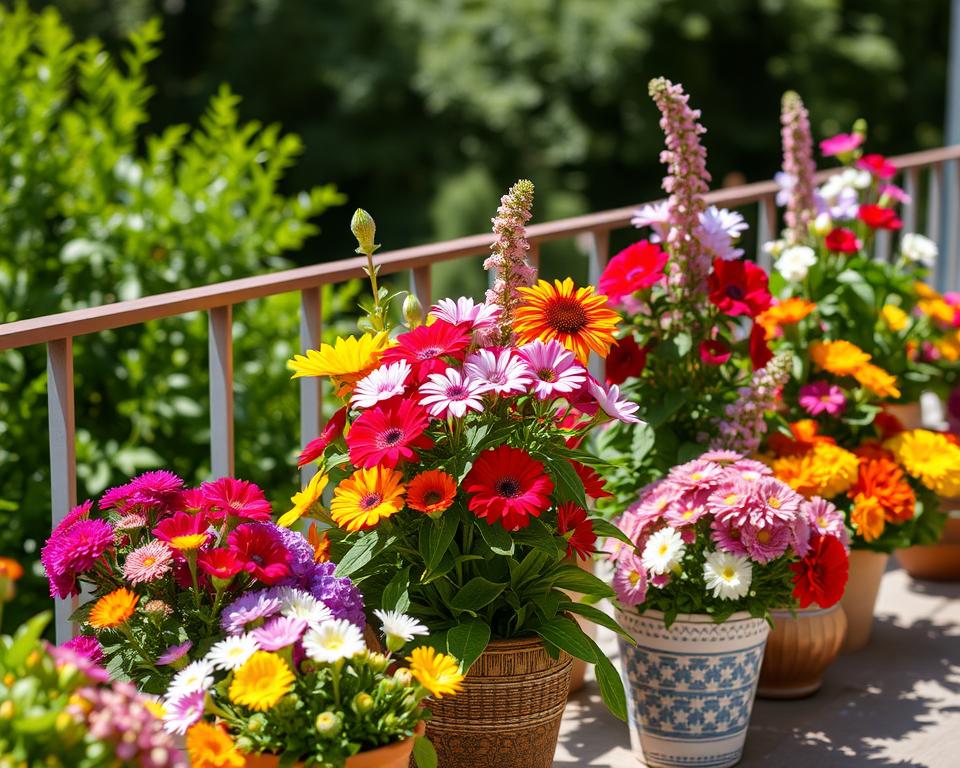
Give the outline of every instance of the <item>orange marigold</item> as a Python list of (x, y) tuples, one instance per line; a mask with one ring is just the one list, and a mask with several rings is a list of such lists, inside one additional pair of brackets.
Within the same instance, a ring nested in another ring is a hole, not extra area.
[(893, 523), (901, 523), (909, 521), (914, 515), (916, 498), (913, 490), (907, 482), (902, 468), (895, 462), (887, 458), (861, 458), (857, 481), (847, 493), (850, 498), (855, 499), (859, 496), (874, 498), (883, 508), (885, 521)]
[(768, 437), (768, 446), (777, 456), (796, 456), (805, 453), (812, 448), (815, 443), (821, 442), (835, 445), (835, 440), (828, 436), (818, 434), (818, 426), (815, 420), (809, 419), (803, 419), (790, 424), (791, 438), (777, 431)]
[(796, 324), (805, 318), (816, 309), (816, 304), (801, 298), (793, 297), (784, 300), (770, 307), (756, 317), (756, 323), (763, 327), (767, 338), (773, 338), (782, 326)]
[(854, 504), (851, 514), (851, 523), (856, 532), (867, 542), (875, 541), (883, 532), (885, 525), (885, 516), (883, 507), (877, 498), (860, 494), (854, 498)]
[(118, 627), (127, 621), (133, 614), (139, 599), (138, 595), (125, 588), (120, 588), (100, 598), (93, 606), (88, 617), (88, 623), (96, 629), (109, 629)]
[(898, 398), (901, 394), (897, 386), (897, 381), (896, 377), (888, 373), (881, 368), (870, 363), (866, 363), (853, 374), (858, 383), (870, 390), (879, 397), (887, 397)]
[(847, 376), (854, 375), (859, 369), (870, 361), (871, 356), (852, 343), (844, 340), (827, 341), (825, 342), (817, 341), (810, 345), (810, 355), (813, 362), (821, 369), (838, 376)]
[(808, 498), (819, 496), (828, 499), (847, 491), (856, 480), (859, 461), (855, 455), (835, 445), (824, 442), (816, 442), (810, 450), (800, 456), (788, 456), (773, 461), (772, 466), (775, 475), (799, 493)]
[(917, 304), (917, 308), (925, 315), (944, 326), (952, 326), (956, 313), (956, 308), (947, 302), (941, 297), (930, 299), (922, 299)]
[(227, 732), (222, 728), (204, 721), (200, 721), (188, 729), (185, 742), (187, 750), (193, 768), (242, 768), (246, 763), (244, 758)]

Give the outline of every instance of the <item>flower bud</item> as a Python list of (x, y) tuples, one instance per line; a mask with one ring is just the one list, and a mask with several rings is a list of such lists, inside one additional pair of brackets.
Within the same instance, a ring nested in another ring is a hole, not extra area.
[(372, 255), (380, 246), (375, 244), (376, 226), (373, 217), (363, 209), (357, 208), (353, 216), (351, 222), (351, 230), (358, 243), (357, 253), (368, 255)]
[(833, 223), (829, 214), (829, 213), (824, 212), (819, 214), (818, 214), (812, 224), (812, 228), (815, 235), (822, 237), (826, 236), (833, 228)]
[(355, 713), (362, 715), (369, 713), (374, 708), (374, 700), (370, 695), (362, 691), (355, 696), (352, 703), (352, 707)]
[(316, 718), (315, 723), (315, 727), (319, 735), (330, 738), (336, 735), (340, 729), (340, 722), (336, 714), (330, 711), (319, 714)]
[(408, 328), (413, 329), (418, 327), (423, 324), (423, 308), (421, 303), (417, 297), (412, 293), (408, 293), (402, 305), (402, 315), (404, 323)]
[(368, 664), (376, 673), (384, 673), (390, 664), (390, 658), (383, 654), (371, 652), (368, 657)]
[(258, 713), (253, 715), (248, 719), (247, 726), (247, 731), (250, 733), (257, 733), (263, 730), (266, 725), (266, 719), (262, 714)]
[(862, 118), (858, 118), (853, 125), (853, 133), (861, 136), (865, 138), (867, 134), (867, 124), (866, 120)]
[(412, 684), (413, 677), (409, 669), (405, 668), (399, 668), (394, 673), (393, 678), (399, 686), (407, 687)]
[(0, 703), (0, 719), (5, 720), (12, 719), (15, 713), (15, 707), (13, 702), (9, 700)]

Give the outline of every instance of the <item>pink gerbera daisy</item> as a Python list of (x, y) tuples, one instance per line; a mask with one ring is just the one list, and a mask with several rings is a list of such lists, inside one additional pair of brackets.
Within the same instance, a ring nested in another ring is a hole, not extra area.
[(292, 556), (284, 545), (279, 533), (272, 526), (262, 523), (247, 523), (239, 526), (228, 535), (229, 548), (241, 564), (243, 569), (268, 586), (273, 586), (289, 575)]
[(613, 578), (613, 586), (619, 603), (624, 607), (637, 606), (645, 601), (648, 585), (647, 573), (639, 557), (624, 548), (616, 562), (616, 568)]
[(271, 519), (271, 507), (262, 490), (251, 482), (225, 477), (212, 482), (204, 483), (201, 488), (207, 507), (208, 519), (219, 520), (227, 516), (256, 521), (266, 521)]
[(437, 417), (451, 416), (457, 418), (462, 418), (468, 410), (483, 412), (483, 404), (481, 398), (484, 389), (482, 384), (454, 368), (448, 368), (444, 374), (435, 373), (430, 375), (425, 383), (421, 385), (419, 392), (422, 396), (418, 402), (426, 407), (431, 415)]
[(612, 418), (624, 423), (640, 423), (640, 419), (633, 414), (639, 409), (639, 405), (628, 400), (622, 399), (619, 386), (614, 384), (606, 385), (590, 377), (587, 382), (588, 389), (604, 412)]
[(404, 359), (412, 365), (415, 382), (423, 382), (430, 374), (441, 372), (448, 367), (447, 357), (460, 361), (471, 339), (470, 331), (461, 325), (455, 325), (438, 319), (434, 324), (420, 326), (413, 330), (399, 335), (396, 340), (396, 344), (385, 351), (382, 357), (382, 364), (390, 364)]
[(431, 308), (430, 313), (436, 319), (454, 325), (467, 324), (473, 331), (480, 331), (488, 329), (495, 325), (501, 312), (500, 307), (495, 304), (475, 303), (472, 298), (461, 297), (455, 300), (448, 298), (441, 299)]
[(364, 409), (370, 408), (381, 402), (403, 394), (412, 369), (410, 363), (405, 360), (401, 360), (394, 363), (377, 368), (361, 380), (355, 385), (351, 399), (351, 404), (357, 408)]
[(826, 381), (820, 380), (806, 384), (799, 389), (798, 403), (813, 417), (824, 413), (834, 417), (842, 413), (846, 405), (846, 396), (841, 388)]
[(586, 370), (576, 362), (575, 356), (556, 340), (545, 342), (536, 340), (525, 345), (519, 349), (519, 354), (528, 367), (534, 379), (535, 392), (539, 400), (574, 392), (586, 380), (587, 374)]
[(377, 465), (393, 468), (402, 460), (408, 461), (417, 459), (416, 449), (430, 448), (432, 441), (424, 433), (429, 424), (427, 413), (413, 400), (406, 399), (396, 402), (386, 403), (366, 411), (355, 421), (346, 438), (351, 462), (356, 466), (369, 469)]
[(133, 585), (155, 581), (166, 574), (172, 566), (173, 554), (170, 548), (160, 540), (154, 540), (131, 552), (126, 557), (123, 568), (124, 577)]
[(526, 392), (533, 382), (533, 378), (526, 364), (510, 348), (498, 349), (481, 349), (467, 357), (463, 368), (471, 380), (480, 384), (483, 392), (492, 391), (499, 395)]

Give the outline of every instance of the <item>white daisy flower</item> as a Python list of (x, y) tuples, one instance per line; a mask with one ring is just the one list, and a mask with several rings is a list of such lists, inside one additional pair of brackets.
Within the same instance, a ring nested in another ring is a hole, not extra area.
[(281, 593), (281, 614), (286, 617), (302, 619), (311, 625), (318, 625), (333, 618), (333, 613), (326, 605), (307, 592), (299, 589), (290, 588)]
[(789, 282), (800, 282), (806, 278), (810, 268), (816, 263), (817, 259), (814, 249), (803, 245), (796, 245), (785, 249), (777, 260), (774, 265), (777, 271)]
[(673, 528), (666, 527), (651, 535), (644, 548), (641, 559), (643, 565), (647, 570), (656, 575), (665, 574), (677, 567), (685, 554), (685, 546), (680, 532)]
[(386, 639), (388, 648), (392, 651), (397, 651), (416, 636), (428, 634), (428, 629), (416, 619), (396, 610), (391, 611), (375, 610), (374, 615), (381, 621), (382, 631)]
[(720, 551), (707, 553), (704, 568), (704, 575), (707, 588), (713, 592), (713, 596), (721, 599), (730, 600), (740, 599), (748, 593), (752, 580), (752, 564), (748, 558)]
[(206, 657), (206, 661), (212, 664), (215, 669), (226, 670), (235, 670), (242, 666), (258, 649), (258, 643), (251, 633), (230, 636), (212, 646)]
[(177, 673), (171, 681), (167, 692), (168, 698), (176, 698), (199, 691), (205, 691), (211, 688), (214, 681), (213, 677), (214, 669), (213, 664), (204, 658), (193, 662)]
[(381, 401), (403, 394), (406, 387), (406, 381), (412, 369), (410, 364), (405, 359), (397, 362), (377, 368), (356, 384), (351, 399), (351, 405), (361, 409), (371, 408)]
[(938, 247), (934, 241), (922, 235), (915, 233), (907, 233), (902, 236), (900, 244), (900, 251), (904, 258), (913, 263), (919, 263), (927, 267), (934, 267), (938, 256)]
[(366, 650), (362, 633), (355, 625), (344, 619), (336, 619), (322, 624), (307, 631), (302, 640), (304, 649), (308, 657), (320, 663), (334, 663), (342, 659), (350, 658)]

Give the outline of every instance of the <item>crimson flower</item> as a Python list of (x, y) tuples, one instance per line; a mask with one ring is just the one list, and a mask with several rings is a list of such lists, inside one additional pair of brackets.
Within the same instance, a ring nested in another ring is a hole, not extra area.
[(266, 585), (272, 586), (288, 576), (290, 572), (291, 555), (284, 545), (280, 536), (271, 526), (261, 523), (247, 523), (239, 526), (229, 534), (228, 540), (229, 548), (244, 570)]
[(271, 507), (262, 490), (254, 484), (247, 481), (224, 477), (212, 482), (202, 484), (201, 489), (206, 502), (208, 518), (218, 520), (228, 516), (263, 522), (271, 519)]
[(810, 540), (810, 549), (805, 558), (791, 565), (791, 570), (795, 573), (793, 594), (797, 599), (801, 608), (816, 604), (822, 608), (830, 607), (839, 601), (843, 594), (848, 577), (849, 561), (847, 553), (842, 543), (835, 537), (814, 532)]
[(345, 406), (334, 413), (321, 432), (319, 436), (308, 443), (298, 457), (298, 467), (302, 467), (318, 459), (332, 442), (343, 434), (347, 415), (347, 407)]
[(559, 533), (564, 534), (570, 534), (567, 538), (567, 556), (571, 558), (575, 555), (581, 559), (585, 560), (596, 551), (596, 546), (597, 537), (592, 524), (587, 518), (586, 510), (572, 502), (565, 502), (559, 506), (557, 512)]
[(894, 210), (877, 205), (860, 205), (858, 212), (858, 218), (872, 229), (883, 229), (895, 231), (902, 228), (902, 222), (897, 216)]
[(377, 465), (393, 468), (402, 460), (413, 460), (417, 458), (415, 450), (432, 447), (432, 440), (424, 434), (430, 420), (426, 411), (413, 400), (406, 399), (398, 402), (386, 403), (366, 411), (354, 422), (346, 438), (351, 462), (358, 467), (371, 468)]
[(769, 307), (772, 300), (768, 287), (768, 279), (765, 271), (752, 263), (740, 260), (728, 261), (716, 258), (708, 284), (710, 301), (724, 313), (731, 316), (744, 315), (754, 317)]
[(499, 521), (507, 531), (514, 531), (528, 526), (531, 517), (537, 517), (550, 506), (550, 495), (555, 487), (552, 481), (546, 474), (543, 465), (521, 449), (503, 445), (483, 452), (479, 455), (464, 480), (463, 486), (468, 496), (468, 507), (475, 515), (491, 524)]
[(668, 256), (658, 245), (643, 240), (627, 247), (610, 260), (600, 278), (598, 284), (599, 292), (606, 295), (611, 303), (619, 303), (623, 298), (653, 285), (663, 278)]
[(574, 460), (570, 460), (571, 465), (583, 484), (586, 495), (591, 498), (599, 498), (612, 497), (613, 494), (605, 490), (603, 479), (595, 469)]
[(179, 553), (197, 550), (205, 544), (209, 537), (208, 530), (209, 524), (206, 517), (203, 513), (193, 514), (179, 510), (174, 515), (159, 522), (152, 532), (154, 536), (168, 544)]
[(608, 384), (621, 384), (628, 378), (640, 376), (645, 368), (649, 351), (648, 347), (639, 345), (632, 333), (617, 341), (613, 346), (606, 359), (606, 380)]
[(751, 360), (753, 370), (758, 370), (765, 367), (774, 356), (766, 338), (766, 333), (763, 327), (758, 324), (754, 324), (749, 339), (749, 353)]
[(449, 365), (444, 358), (451, 357), (462, 362), (465, 351), (471, 340), (471, 333), (467, 324), (455, 325), (439, 320), (428, 326), (424, 325), (398, 336), (395, 345), (384, 352), (380, 363), (386, 365), (401, 360), (406, 360), (412, 367), (414, 377), (417, 383), (423, 383), (431, 373), (443, 373)]
[[(581, 414), (572, 408), (569, 408), (558, 416), (556, 422), (558, 427), (563, 431), (578, 432), (589, 424), (591, 420), (582, 418)], [(565, 443), (568, 448), (575, 449), (579, 448), (584, 439), (584, 435), (578, 435), (574, 434), (564, 439)]]
[(242, 570), (244, 565), (232, 550), (225, 548), (215, 548), (200, 553), (197, 562), (200, 569), (211, 577), (226, 580), (230, 579)]
[(880, 154), (873, 153), (864, 155), (856, 162), (856, 166), (861, 169), (869, 171), (876, 179), (887, 180), (893, 178), (897, 171), (896, 167)]
[(701, 360), (707, 364), (716, 366), (721, 365), (729, 360), (732, 354), (728, 345), (720, 339), (715, 339), (711, 340), (705, 340), (700, 343), (699, 350)]
[(854, 232), (845, 228), (835, 228), (825, 237), (825, 245), (827, 249), (834, 252), (847, 253), (855, 253), (860, 249), (861, 245)]

